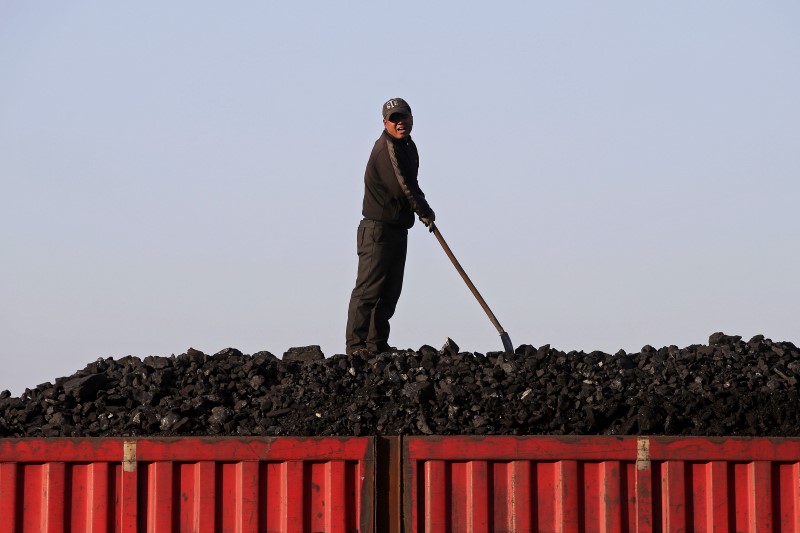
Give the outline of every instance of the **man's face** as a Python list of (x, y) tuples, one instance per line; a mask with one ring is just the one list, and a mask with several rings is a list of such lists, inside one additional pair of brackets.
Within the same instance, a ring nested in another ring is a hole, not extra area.
[(413, 116), (403, 113), (392, 113), (388, 119), (384, 119), (384, 126), (389, 135), (396, 139), (403, 139), (409, 137), (413, 126)]

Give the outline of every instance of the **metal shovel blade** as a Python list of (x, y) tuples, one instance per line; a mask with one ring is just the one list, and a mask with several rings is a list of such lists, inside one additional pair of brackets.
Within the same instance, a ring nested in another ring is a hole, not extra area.
[(514, 354), (514, 348), (509, 336), (507, 332), (503, 332), (500, 336), (506, 353), (510, 354)]

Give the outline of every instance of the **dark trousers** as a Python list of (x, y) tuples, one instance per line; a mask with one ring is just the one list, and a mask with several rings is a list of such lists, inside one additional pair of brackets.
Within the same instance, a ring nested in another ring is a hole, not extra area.
[(375, 352), (381, 352), (389, 349), (388, 340), (390, 330), (389, 321), (394, 313), (402, 288), (407, 248), (407, 230), (401, 227), (372, 220), (362, 220), (358, 227), (357, 240), (357, 249), (359, 261), (356, 284), (350, 299), (346, 332), (346, 350), (348, 354), (359, 349), (366, 349)]

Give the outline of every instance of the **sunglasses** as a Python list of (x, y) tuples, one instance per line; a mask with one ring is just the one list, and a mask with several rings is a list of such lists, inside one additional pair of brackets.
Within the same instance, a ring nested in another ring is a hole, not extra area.
[(386, 119), (390, 122), (395, 123), (399, 122), (403, 120), (408, 120), (412, 116), (404, 113), (393, 113)]

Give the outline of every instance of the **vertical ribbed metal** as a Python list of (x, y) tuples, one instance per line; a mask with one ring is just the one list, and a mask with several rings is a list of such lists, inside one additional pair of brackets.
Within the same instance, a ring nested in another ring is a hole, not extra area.
[[(599, 481), (599, 494), (596, 502), (598, 530), (602, 533), (609, 533), (622, 531), (623, 513), (623, 500), (621, 496), (623, 489), (621, 482), (621, 463), (617, 461), (606, 461), (600, 463), (598, 469)], [(591, 503), (587, 501), (587, 507)]]
[[(138, 514), (138, 473), (136, 469), (125, 469), (121, 463), (118, 468), (115, 467), (119, 474), (118, 498), (117, 499), (119, 507), (118, 511), (119, 531), (126, 533), (136, 533), (138, 530), (139, 515)], [(103, 460), (100, 456), (95, 460)]]
[(48, 533), (62, 533), (65, 529), (65, 463), (61, 462), (46, 463), (42, 468), (41, 498), (44, 509), (41, 516), (41, 527), (40, 531)]
[(784, 482), (782, 484), (783, 490), (780, 491), (783, 512), (781, 526), (787, 531), (791, 531), (800, 532), (800, 461), (793, 464), (786, 465), (783, 469), (785, 476)]
[(750, 470), (748, 473), (748, 488), (750, 523), (750, 531), (757, 533), (771, 533), (773, 530), (773, 522), (772, 509), (773, 507), (771, 465), (768, 461), (753, 461), (750, 465)]
[(489, 533), (489, 479), (486, 461), (471, 461), (467, 463), (466, 475), (467, 515), (466, 530), (475, 533)]
[(705, 513), (706, 519), (705, 523), (698, 524), (700, 528), (713, 533), (720, 533), (729, 531), (730, 527), (728, 515), (728, 470), (726, 461), (709, 461), (706, 471), (705, 484), (705, 491), (706, 495), (705, 502)]
[[(454, 532), (619, 531), (800, 532), (800, 439), (553, 437), (409, 437), (399, 442), (399, 468), (384, 468), (384, 487), (403, 486), (403, 531), (446, 533)], [(120, 439), (0, 439), (0, 533), (138, 531), (167, 532), (182, 531), (374, 533), (376, 460), (372, 438), (275, 439), (146, 439), (125, 442)]]
[(325, 466), (325, 477), (324, 502), (327, 502), (324, 506), (324, 524), (326, 533), (346, 533), (347, 512), (346, 503), (346, 463), (338, 461), (336, 462), (328, 462)]
[(532, 488), (531, 465), (530, 461), (515, 460), (511, 464), (509, 471), (508, 484), (511, 492), (510, 513), (510, 521), (505, 524), (507, 530), (523, 533), (529, 533), (534, 531), (533, 526), (533, 510), (535, 501), (531, 492)]
[(20, 488), (17, 482), (19, 467), (17, 463), (11, 462), (6, 463), (0, 463), (0, 517), (0, 533), (13, 533), (17, 531), (20, 518), (17, 512), (17, 504), (20, 492)]
[(148, 497), (147, 504), (147, 533), (171, 533), (174, 514), (173, 483), (173, 463), (169, 461), (159, 461), (150, 465), (148, 469), (149, 483), (147, 490)]
[(446, 488), (445, 465), (444, 461), (429, 461), (424, 464), (425, 469), (424, 478), (425, 494), (425, 524), (424, 531), (439, 531), (444, 532), (448, 531), (445, 513), (449, 510), (446, 501)]
[(686, 518), (685, 514), (687, 510), (686, 501), (686, 489), (684, 473), (685, 464), (681, 461), (665, 461), (662, 466), (661, 489), (663, 506), (662, 519), (662, 523), (663, 531), (686, 531)]
[(142, 439), (137, 441), (117, 439), (0, 439), (0, 533), (43, 532), (147, 532), (158, 533), (189, 531), (200, 533), (223, 531), (242, 533), (273, 531), (277, 533), (304, 533), (308, 531), (331, 533), (374, 532), (374, 451), (372, 438), (208, 439)]
[(800, 439), (615, 438), (605, 437), (407, 437), (403, 444), (405, 513), (408, 532), (431, 533), (500, 531), (510, 533), (538, 531), (663, 532), (699, 531), (718, 532), (800, 532)]
[(200, 461), (193, 465), (189, 474), (192, 483), (191, 488), (182, 489), (182, 494), (191, 494), (191, 505), (186, 505), (185, 514), (182, 514), (182, 531), (188, 529), (197, 533), (212, 533), (216, 531), (217, 517), (216, 464), (212, 461)]

